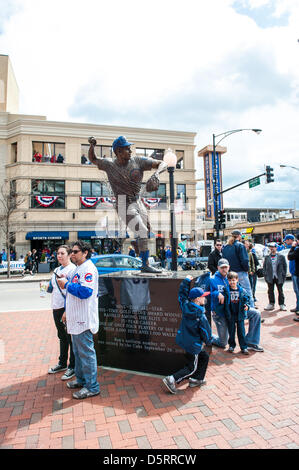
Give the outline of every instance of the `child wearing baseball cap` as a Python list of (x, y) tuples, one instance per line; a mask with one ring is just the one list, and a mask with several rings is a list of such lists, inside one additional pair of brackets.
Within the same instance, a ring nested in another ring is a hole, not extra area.
[(192, 276), (187, 276), (180, 285), (178, 298), (182, 312), (182, 320), (176, 338), (176, 343), (185, 350), (186, 364), (183, 368), (171, 375), (164, 378), (163, 382), (169, 391), (174, 394), (177, 392), (176, 385), (181, 383), (184, 379), (189, 379), (189, 387), (203, 386), (206, 382), (204, 380), (209, 360), (209, 354), (203, 349), (203, 344), (211, 345), (212, 335), (210, 326), (205, 314), (205, 310), (204, 305), (206, 300), (206, 296), (211, 292), (204, 292), (204, 290), (198, 287), (190, 289), (191, 286)]

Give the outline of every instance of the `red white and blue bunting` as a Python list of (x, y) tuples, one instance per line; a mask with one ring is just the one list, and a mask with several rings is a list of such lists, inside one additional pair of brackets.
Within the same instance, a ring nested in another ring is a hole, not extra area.
[(101, 197), (100, 199), (102, 204), (104, 204), (110, 207), (114, 206), (114, 204), (116, 200), (116, 198), (114, 197)]
[(49, 207), (51, 206), (57, 201), (58, 197), (59, 196), (35, 196), (35, 198), (39, 205), (43, 207)]
[[(83, 205), (88, 208), (90, 208), (94, 207), (98, 204), (100, 204), (107, 207), (113, 207), (115, 203), (116, 199), (115, 197), (86, 197), (80, 196), (80, 200)], [(142, 198), (142, 200), (146, 207), (149, 209), (159, 206), (161, 199), (162, 198)]]
[(80, 201), (85, 207), (90, 208), (91, 208), (97, 205), (97, 203), (103, 198), (99, 197), (86, 197), (80, 196)]
[(158, 206), (161, 200), (161, 198), (142, 198), (142, 200), (146, 207), (150, 209)]

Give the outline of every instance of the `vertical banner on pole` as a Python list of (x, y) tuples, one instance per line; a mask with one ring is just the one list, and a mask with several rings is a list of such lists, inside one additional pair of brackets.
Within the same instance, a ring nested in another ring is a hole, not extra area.
[(213, 192), (212, 183), (211, 185), (212, 176), (211, 171), (212, 169), (210, 157), (210, 153), (206, 153), (204, 156), (204, 160), (205, 182), (205, 197), (206, 215), (206, 219), (212, 219), (213, 217), (212, 210)]
[[(216, 153), (215, 158), (216, 179), (216, 189), (217, 193), (221, 192), (222, 188), (222, 177), (221, 170), (222, 172), (221, 165), (221, 153), (220, 155), (217, 151)], [(218, 198), (218, 208), (219, 210), (223, 210), (223, 199), (222, 195), (219, 195)]]

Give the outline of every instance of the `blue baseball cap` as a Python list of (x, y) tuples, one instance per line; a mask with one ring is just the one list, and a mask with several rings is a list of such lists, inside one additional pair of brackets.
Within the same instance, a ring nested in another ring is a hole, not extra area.
[(294, 235), (290, 234), (287, 234), (284, 239), (283, 242), (285, 242), (287, 240), (293, 240), (294, 242), (295, 238)]
[(210, 292), (205, 292), (202, 288), (194, 287), (196, 288), (192, 288), (189, 293), (189, 299), (194, 299), (200, 297), (204, 297), (210, 295)]
[(115, 139), (112, 145), (113, 150), (115, 153), (115, 150), (119, 147), (124, 148), (122, 147), (127, 147), (135, 144), (128, 142), (125, 136), (120, 136), (116, 139)]

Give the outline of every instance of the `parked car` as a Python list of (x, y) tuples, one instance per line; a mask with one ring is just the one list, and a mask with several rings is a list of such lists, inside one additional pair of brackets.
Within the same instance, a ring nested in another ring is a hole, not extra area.
[(287, 272), (286, 277), (288, 278), (292, 277), (291, 276), (289, 269), (289, 264), (288, 255), (290, 250), (288, 249), (284, 249), (279, 252), (279, 254), (281, 254), (286, 257), (285, 258), (287, 263)]
[(208, 257), (204, 257), (200, 256), (200, 248), (199, 251), (196, 247), (192, 247), (187, 249), (185, 254), (182, 256), (178, 258), (178, 262), (179, 266), (181, 266), (183, 270), (192, 270), (190, 269), (201, 270), (206, 269), (208, 260)]
[(143, 262), (139, 259), (128, 255), (116, 254), (110, 254), (108, 255), (104, 255), (92, 256), (91, 260), (97, 268), (99, 275), (101, 275), (116, 272), (132, 270), (140, 270)]

